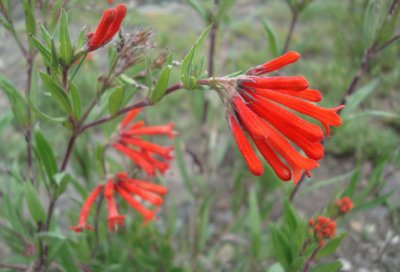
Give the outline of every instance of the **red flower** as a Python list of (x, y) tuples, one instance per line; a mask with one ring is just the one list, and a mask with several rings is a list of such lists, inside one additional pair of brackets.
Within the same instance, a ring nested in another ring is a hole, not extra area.
[(350, 198), (348, 197), (343, 197), (343, 198), (336, 200), (336, 205), (340, 213), (344, 214), (349, 212), (352, 209), (353, 205), (353, 204)]
[(103, 191), (104, 187), (104, 185), (97, 185), (92, 191), (87, 198), (85, 202), (82, 207), (78, 221), (78, 222), (77, 226), (73, 227), (71, 225), (70, 229), (74, 230), (76, 232), (80, 232), (84, 230), (85, 229), (92, 230), (93, 228), (89, 225), (87, 224), (87, 220), (90, 210), (98, 195)]
[[(263, 172), (261, 164), (255, 154), (242, 129), (246, 130), (248, 134), (263, 157), (271, 166), (279, 178), (285, 181), (292, 179), (296, 185), (304, 170), (308, 176), (310, 170), (319, 166), (318, 161), (324, 156), (324, 149), (320, 142), (324, 139), (324, 133), (320, 127), (303, 119), (294, 112), (306, 115), (319, 121), (325, 128), (326, 134), (330, 136), (330, 126), (339, 126), (342, 122), (337, 112), (345, 106), (340, 106), (329, 109), (323, 108), (312, 103), (321, 101), (322, 97), (319, 91), (312, 89), (308, 89), (310, 83), (302, 76), (282, 76), (260, 77), (260, 75), (277, 70), (298, 60), (301, 56), (295, 52), (289, 52), (284, 55), (264, 64), (249, 70), (246, 75), (236, 79), (236, 85), (233, 90), (230, 85), (225, 87), (229, 96), (227, 100), (233, 104), (228, 106), (228, 119), (237, 144), (251, 172), (255, 175), (261, 175)], [(294, 145), (301, 149), (306, 155), (301, 155)]]
[[(167, 189), (163, 186), (140, 180), (129, 178), (126, 173), (122, 172), (117, 174), (115, 179), (109, 179), (106, 184), (97, 186), (91, 193), (85, 202), (81, 211), (77, 226), (70, 228), (76, 232), (80, 232), (86, 229), (92, 230), (93, 228), (87, 224), (87, 218), (90, 210), (95, 200), (102, 192), (107, 202), (108, 222), (108, 228), (111, 230), (117, 230), (118, 225), (123, 225), (124, 223), (125, 216), (119, 214), (115, 200), (115, 193), (116, 193), (143, 216), (145, 220), (145, 223), (155, 218), (157, 210), (150, 210), (143, 204), (141, 202), (147, 202), (152, 205), (158, 207), (162, 205), (163, 201), (162, 197), (167, 193)], [(140, 201), (136, 198), (142, 199)]]
[(120, 4), (114, 9), (108, 9), (104, 11), (101, 19), (94, 33), (92, 32), (88, 33), (86, 37), (87, 37), (87, 46), (89, 51), (93, 51), (103, 46), (108, 43), (119, 30), (123, 20), (125, 17), (127, 10), (126, 5)]
[(173, 147), (164, 147), (138, 138), (144, 135), (166, 135), (173, 139), (174, 135), (172, 123), (162, 126), (145, 126), (144, 121), (139, 121), (131, 125), (128, 124), (134, 119), (141, 109), (134, 109), (128, 113), (124, 119), (121, 122), (119, 130), (119, 134), (117, 140), (113, 145), (114, 148), (131, 159), (131, 161), (144, 170), (148, 176), (152, 176), (156, 174), (156, 170), (162, 173), (169, 169), (169, 162), (172, 158), (171, 153), (173, 151)]
[(325, 240), (330, 239), (331, 239), (335, 236), (336, 232), (336, 221), (332, 220), (329, 218), (321, 216), (318, 216), (315, 222), (314, 222), (313, 218), (309, 220), (309, 225), (312, 229), (314, 236), (318, 239), (320, 246), (324, 246)]

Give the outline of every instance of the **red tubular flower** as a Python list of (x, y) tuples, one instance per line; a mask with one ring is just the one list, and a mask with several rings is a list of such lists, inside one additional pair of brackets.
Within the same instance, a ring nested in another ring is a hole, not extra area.
[(153, 205), (159, 208), (163, 203), (163, 196), (167, 193), (167, 189), (163, 186), (140, 180), (129, 178), (126, 172), (120, 172), (122, 173), (117, 173), (115, 179), (110, 178), (105, 185), (99, 185), (91, 192), (84, 204), (78, 221), (78, 225), (70, 228), (76, 232), (80, 232), (86, 229), (92, 230), (93, 228), (87, 224), (87, 218), (91, 207), (99, 194), (103, 193), (107, 206), (108, 218), (107, 218), (109, 230), (118, 230), (118, 225), (122, 226), (124, 224), (125, 216), (119, 214), (115, 199), (115, 192), (119, 195), (144, 217), (146, 223), (154, 218), (158, 208), (155, 210), (151, 210), (147, 208), (140, 202), (133, 197), (139, 197), (140, 199)]
[(246, 74), (249, 75), (261, 75), (267, 73), (272, 72), (292, 63), (296, 62), (302, 56), (298, 53), (293, 51), (289, 52), (288, 52), (283, 55), (261, 65), (249, 70)]
[(314, 235), (318, 240), (321, 247), (325, 244), (325, 240), (331, 239), (335, 236), (336, 232), (336, 222), (333, 220), (329, 218), (321, 216), (318, 216), (316, 220), (310, 219), (309, 221), (309, 225), (312, 229)]
[(121, 4), (114, 9), (108, 9), (104, 11), (101, 19), (94, 33), (90, 33), (86, 36), (88, 40), (87, 45), (89, 51), (93, 51), (109, 42), (112, 38), (119, 30), (123, 20), (125, 18), (127, 10), (125, 5)]
[(350, 198), (348, 197), (343, 197), (343, 198), (336, 200), (336, 205), (340, 213), (345, 214), (349, 212), (353, 207), (353, 204)]
[[(344, 106), (327, 109), (316, 105), (311, 102), (318, 102), (323, 98), (318, 90), (309, 89), (309, 82), (302, 76), (284, 76), (261, 77), (260, 75), (274, 71), (297, 61), (301, 56), (295, 52), (289, 52), (282, 56), (249, 70), (245, 76), (236, 78), (236, 85), (233, 89), (230, 80), (225, 87), (226, 92), (220, 92), (226, 96), (226, 101), (232, 102), (228, 106), (229, 123), (236, 141), (249, 169), (254, 174), (259, 176), (262, 172), (262, 167), (260, 162), (242, 130), (245, 129), (257, 148), (279, 178), (284, 181), (292, 180), (296, 185), (304, 172), (309, 176), (311, 170), (319, 166), (318, 161), (323, 158), (325, 152), (321, 143), (324, 137), (324, 132), (319, 126), (303, 119), (301, 113), (319, 121), (325, 129), (327, 135), (330, 136), (330, 126), (339, 126), (343, 122), (337, 112)], [(304, 155), (300, 154), (296, 146), (303, 151)]]
[(116, 142), (112, 146), (123, 154), (131, 159), (133, 163), (134, 163), (145, 171), (148, 177), (156, 174), (156, 170), (163, 174), (169, 169), (169, 162), (172, 158), (171, 152), (173, 151), (173, 147), (165, 147), (147, 141), (140, 138), (140, 136), (149, 135), (166, 135), (173, 139), (174, 135), (172, 123), (162, 126), (146, 126), (144, 121), (139, 121), (130, 125), (132, 121), (142, 109), (138, 108), (130, 111), (121, 122), (119, 129), (119, 135)]
[(240, 152), (245, 160), (247, 165), (249, 169), (254, 175), (258, 176), (262, 175), (264, 170), (261, 162), (257, 157), (252, 148), (251, 145), (247, 139), (245, 134), (242, 130), (240, 126), (233, 115), (232, 115), (228, 117), (231, 130)]
[(113, 179), (110, 179), (107, 183), (104, 190), (104, 197), (106, 198), (108, 215), (108, 226), (109, 230), (117, 230), (117, 226), (119, 225), (123, 226), (125, 217), (124, 215), (120, 215), (117, 209), (114, 196), (114, 184)]
[(92, 230), (93, 228), (89, 225), (87, 224), (87, 220), (90, 210), (98, 195), (103, 191), (104, 187), (104, 185), (97, 185), (92, 191), (87, 198), (85, 202), (82, 207), (78, 221), (78, 222), (77, 226), (73, 226), (69, 227), (76, 232), (81, 232), (85, 229)]
[(143, 216), (145, 220), (145, 223), (154, 219), (155, 213), (155, 211), (152, 211), (148, 209), (143, 205), (132, 197), (129, 193), (129, 192), (124, 189), (120, 184), (117, 184), (116, 188), (115, 188), (119, 195), (129, 204)]

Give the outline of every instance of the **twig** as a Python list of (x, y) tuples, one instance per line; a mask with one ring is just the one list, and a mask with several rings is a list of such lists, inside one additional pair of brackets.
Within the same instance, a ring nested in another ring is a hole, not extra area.
[[(208, 59), (208, 76), (210, 77), (214, 76), (214, 66), (216, 42), (217, 35), (218, 29), (218, 25), (215, 19), (215, 16), (212, 15), (213, 20), (210, 32), (209, 46)], [(202, 126), (206, 123), (208, 115), (209, 104), (209, 100), (207, 96), (205, 96), (205, 99), (203, 107)], [(215, 0), (214, 3), (214, 8), (218, 10), (219, 4), (219, 0)]]
[(287, 52), (287, 51), (289, 48), (290, 43), (295, 27), (295, 26), (297, 22), (298, 16), (299, 14), (297, 10), (291, 9), (292, 14), (291, 21), (288, 32), (286, 38), (283, 50), (282, 49), (282, 54)]
[(304, 266), (303, 271), (304, 272), (308, 272), (310, 268), (310, 266), (315, 257), (318, 252), (322, 247), (320, 246), (318, 246), (312, 253), (310, 257), (307, 260)]

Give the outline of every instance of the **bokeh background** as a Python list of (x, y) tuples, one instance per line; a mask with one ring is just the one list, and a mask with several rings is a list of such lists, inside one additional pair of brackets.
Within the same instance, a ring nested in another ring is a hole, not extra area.
[[(59, 251), (64, 267), (70, 258), (75, 259), (80, 270), (89, 269), (85, 264), (91, 263), (95, 271), (280, 271), (277, 267), (267, 270), (277, 262), (269, 233), (269, 224), (281, 221), (284, 201), (293, 189), (293, 185), (277, 180), (269, 169), (261, 178), (250, 176), (234, 144), (225, 120), (223, 106), (216, 94), (185, 91), (179, 91), (166, 97), (158, 104), (145, 110), (141, 115), (149, 124), (161, 124), (173, 121), (178, 135), (175, 141), (175, 160), (170, 171), (158, 180), (170, 189), (158, 222), (143, 228), (130, 212), (131, 218), (118, 234), (107, 233), (106, 224), (100, 227), (100, 244), (95, 261), (89, 255), (94, 237), (71, 233), (66, 229), (76, 219), (82, 198), (72, 187), (60, 201), (55, 216), (60, 224), (59, 237), (48, 238), (70, 244)], [(343, 265), (342, 271), (400, 271), (400, 230), (399, 226), (400, 196), (400, 47), (398, 42), (370, 58), (355, 89), (350, 110), (343, 115), (344, 125), (334, 130), (332, 137), (326, 140), (326, 154), (311, 178), (306, 179), (293, 203), (300, 216), (306, 220), (321, 211), (351, 183), (356, 185), (355, 210), (338, 225), (338, 233), (348, 233), (334, 255), (329, 259), (340, 259)], [(368, 44), (365, 29), (368, 0), (337, 1), (313, 0), (298, 16), (289, 47), (302, 54), (302, 60), (284, 70), (285, 74), (306, 76), (312, 87), (321, 91), (324, 97), (322, 105), (330, 108), (341, 103), (359, 67)], [(286, 0), (237, 0), (218, 27), (215, 58), (215, 74), (221, 76), (244, 70), (277, 56), (282, 50), (293, 14)], [(123, 30), (130, 33), (139, 28), (152, 28), (155, 46), (150, 53), (154, 57), (167, 49), (179, 63), (207, 24), (187, 1), (124, 1), (129, 9)], [(12, 113), (6, 97), (0, 92), (0, 188), (3, 193), (10, 186), (9, 169), (17, 171), (26, 165), (25, 143), (22, 134), (12, 124)], [(98, 173), (95, 157), (96, 146), (111, 134), (117, 123), (113, 122), (98, 128), (80, 139), (74, 151), (70, 171), (89, 189), (102, 180)], [(0, 72), (13, 81), (16, 86), (23, 88), (25, 83), (24, 62), (10, 35), (0, 26)], [(94, 28), (103, 10), (108, 7), (107, 1), (86, 1), (71, 1), (68, 5), (73, 36), (84, 26)], [(87, 93), (87, 102), (94, 93), (96, 77), (107, 68), (107, 47), (94, 52), (92, 61), (86, 63), (77, 77), (83, 101)], [(10, 234), (0, 229), (0, 259), (20, 258), (22, 264), (27, 249), (9, 242)], [(53, 125), (40, 121), (39, 127), (63, 153), (66, 130), (55, 133)], [(15, 14), (17, 29), (24, 29), (23, 9), (15, 2)], [(207, 123), (202, 123), (204, 97), (210, 101)], [(197, 0), (207, 9), (214, 9), (214, 1)], [(175, 67), (171, 84), (180, 80), (179, 67)], [(255, 255), (254, 238), (259, 240), (261, 250)], [(203, 51), (207, 62), (208, 43), (206, 40)], [(119, 160), (111, 158), (109, 163), (117, 168)], [(393, 1), (381, 0), (383, 9)], [(42, 107), (51, 112), (53, 107), (44, 103)], [(398, 21), (393, 35), (400, 32)], [(37, 65), (43, 65), (38, 58)]]

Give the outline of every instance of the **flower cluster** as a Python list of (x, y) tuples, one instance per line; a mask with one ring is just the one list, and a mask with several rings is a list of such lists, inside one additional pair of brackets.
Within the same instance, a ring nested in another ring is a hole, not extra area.
[[(234, 87), (224, 86), (227, 91), (227, 118), (238, 147), (251, 173), (258, 176), (263, 174), (263, 167), (245, 133), (246, 132), (264, 158), (271, 166), (279, 178), (284, 181), (292, 180), (296, 184), (304, 171), (309, 176), (310, 170), (319, 166), (318, 161), (324, 156), (324, 150), (321, 142), (325, 136), (320, 127), (304, 119), (294, 112), (308, 116), (317, 120), (324, 126), (327, 135), (330, 136), (330, 126), (339, 126), (342, 122), (337, 112), (345, 106), (327, 109), (316, 105), (311, 102), (318, 102), (322, 99), (321, 92), (309, 88), (309, 82), (302, 76), (278, 76), (262, 77), (263, 74), (275, 71), (289, 64), (296, 62), (301, 56), (295, 52), (288, 52), (282, 56), (249, 70), (246, 74), (235, 79)], [(305, 154), (305, 156), (298, 151), (294, 145), (301, 149)]]
[[(116, 203), (115, 196), (117, 194), (144, 217), (145, 223), (153, 219), (158, 209), (151, 210), (141, 203), (146, 202), (154, 206), (158, 207), (162, 205), (163, 201), (162, 197), (167, 193), (167, 189), (163, 186), (158, 185), (145, 181), (129, 177), (126, 172), (121, 172), (116, 174), (114, 178), (109, 178), (106, 184), (100, 184), (93, 189), (82, 206), (77, 226), (71, 227), (75, 232), (80, 232), (86, 229), (93, 229), (87, 222), (91, 208), (98, 197), (102, 194), (106, 201), (108, 214), (108, 226), (110, 230), (116, 230), (119, 225), (123, 225), (125, 216), (119, 214)], [(157, 170), (163, 173), (169, 168), (169, 161), (172, 157), (170, 154), (174, 147), (163, 147), (141, 139), (140, 136), (145, 135), (167, 135), (171, 138), (174, 138), (173, 128), (173, 124), (162, 126), (145, 126), (144, 120), (131, 124), (130, 123), (142, 109), (135, 109), (130, 111), (120, 123), (116, 142), (113, 143), (113, 147), (127, 156), (149, 176), (155, 175)], [(159, 160), (154, 156), (159, 156)]]
[(116, 8), (112, 9), (108, 9), (104, 11), (101, 19), (95, 31), (88, 33), (86, 37), (87, 41), (87, 47), (89, 52), (97, 49), (103, 46), (109, 42), (119, 30), (121, 26), (122, 22), (126, 15), (127, 9), (125, 5), (121, 4), (116, 6)]
[(322, 246), (325, 244), (325, 240), (330, 239), (331, 239), (335, 236), (336, 232), (336, 222), (333, 220), (327, 217), (321, 216), (317, 216), (316, 220), (310, 219), (309, 221), (309, 225), (312, 229), (312, 231), (315, 236), (318, 240), (319, 241), (319, 245)]
[(173, 123), (170, 123), (166, 125), (156, 126), (146, 126), (143, 120), (130, 124), (133, 119), (134, 119), (141, 109), (135, 109), (130, 111), (122, 121), (120, 125), (117, 139), (111, 146), (129, 158), (132, 162), (145, 171), (148, 176), (153, 176), (156, 174), (156, 170), (163, 174), (169, 167), (169, 162), (172, 158), (171, 153), (174, 147), (164, 147), (141, 139), (140, 137), (146, 135), (165, 135), (170, 138), (174, 138)]
[(343, 198), (336, 200), (336, 206), (341, 214), (345, 214), (349, 212), (353, 207), (353, 204), (349, 197), (343, 197)]
[(121, 172), (116, 175), (115, 179), (110, 178), (105, 185), (103, 184), (96, 186), (89, 195), (82, 207), (77, 226), (69, 227), (76, 232), (80, 232), (86, 229), (90, 230), (94, 229), (87, 223), (87, 221), (91, 208), (97, 197), (103, 194), (107, 204), (108, 219), (108, 228), (111, 230), (117, 230), (118, 225), (123, 225), (125, 216), (119, 214), (115, 200), (115, 191), (123, 199), (143, 216), (145, 223), (153, 219), (157, 210), (150, 210), (135, 198), (136, 197), (157, 207), (162, 205), (163, 201), (162, 196), (166, 194), (167, 190), (165, 187), (137, 179), (129, 178), (127, 173)]

